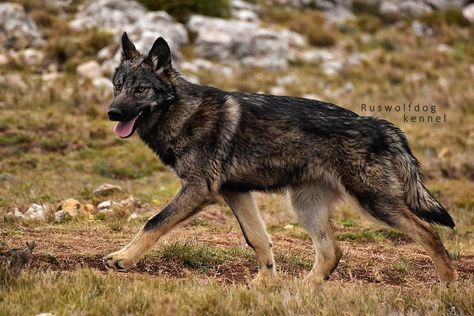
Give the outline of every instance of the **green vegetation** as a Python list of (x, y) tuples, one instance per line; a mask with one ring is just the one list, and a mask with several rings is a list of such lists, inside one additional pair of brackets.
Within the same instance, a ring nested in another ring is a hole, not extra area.
[(225, 18), (230, 17), (230, 0), (216, 0), (212, 1), (200, 0), (170, 0), (172, 1), (164, 0), (137, 0), (150, 10), (163, 10), (167, 12), (180, 22), (185, 22), (188, 17), (192, 14), (197, 14)]

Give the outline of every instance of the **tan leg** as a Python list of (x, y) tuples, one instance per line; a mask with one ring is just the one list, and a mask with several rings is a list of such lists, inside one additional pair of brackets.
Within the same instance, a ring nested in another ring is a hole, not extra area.
[(272, 247), (270, 238), (266, 232), (264, 223), (254, 199), (251, 193), (247, 192), (229, 192), (227, 191), (222, 193), (225, 200), (231, 208), (239, 223), (247, 243), (255, 251), (259, 268), (259, 272), (255, 281), (259, 282), (276, 276), (275, 266), (271, 247)]
[(393, 226), (409, 236), (426, 250), (430, 256), (435, 266), (441, 283), (447, 286), (453, 285), (456, 279), (456, 273), (451, 260), (438, 234), (432, 225), (422, 220), (408, 210), (404, 210), (403, 212), (399, 212), (404, 215), (396, 219), (396, 225)]
[(209, 203), (210, 197), (205, 185), (188, 185), (184, 186), (175, 198), (160, 212), (151, 218), (129, 244), (119, 251), (112, 253), (103, 258), (107, 267), (119, 270), (125, 270), (136, 264), (140, 258), (148, 252), (156, 243), (160, 237), (171, 229), (176, 225), (198, 212), (204, 206)]
[(307, 281), (319, 283), (324, 281), (337, 266), (342, 255), (342, 252), (335, 239), (330, 222), (329, 213), (329, 208), (332, 203), (338, 196), (336, 192), (322, 186), (316, 185), (307, 185), (289, 190), (289, 195), (293, 209), (297, 215), (300, 225), (308, 232), (312, 239), (315, 248), (316, 256), (315, 262), (313, 268), (306, 278)]

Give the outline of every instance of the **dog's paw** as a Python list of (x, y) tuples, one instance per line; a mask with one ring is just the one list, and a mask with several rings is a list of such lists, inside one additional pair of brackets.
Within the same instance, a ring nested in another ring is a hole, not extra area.
[(125, 271), (132, 267), (136, 263), (132, 260), (126, 256), (122, 252), (118, 251), (110, 254), (104, 257), (103, 260), (104, 265), (109, 269), (113, 269), (119, 271)]
[(258, 287), (266, 287), (277, 284), (279, 282), (279, 278), (276, 273), (272, 271), (268, 271), (267, 273), (263, 272), (259, 272), (257, 276), (252, 280), (250, 282), (248, 285), (249, 288)]

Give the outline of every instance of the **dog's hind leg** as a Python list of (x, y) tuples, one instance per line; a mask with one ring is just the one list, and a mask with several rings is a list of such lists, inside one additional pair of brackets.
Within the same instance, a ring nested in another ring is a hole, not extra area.
[(272, 246), (271, 241), (266, 231), (265, 226), (253, 196), (250, 192), (234, 192), (226, 191), (221, 194), (232, 210), (238, 221), (246, 241), (249, 246), (254, 249), (256, 255), (259, 268), (259, 272), (255, 281), (259, 282), (272, 277), (276, 276), (273, 254), (271, 248)]
[(398, 198), (389, 192), (384, 192), (372, 193), (368, 191), (361, 193), (360, 191), (355, 195), (363, 209), (375, 218), (383, 222), (407, 235), (422, 246), (427, 252), (431, 258), (436, 268), (440, 282), (448, 286), (454, 283), (456, 278), (456, 272), (447, 251), (444, 246), (438, 234), (432, 225), (416, 216), (408, 207), (402, 198)]
[(300, 225), (308, 232), (312, 239), (316, 253), (316, 259), (313, 268), (306, 278), (309, 281), (319, 283), (327, 279), (331, 272), (336, 268), (339, 261), (342, 256), (342, 252), (336, 242), (330, 221), (330, 207), (337, 198), (338, 194), (336, 190), (320, 185), (315, 184), (313, 185), (306, 185), (289, 189), (289, 195), (292, 206), (298, 218)]

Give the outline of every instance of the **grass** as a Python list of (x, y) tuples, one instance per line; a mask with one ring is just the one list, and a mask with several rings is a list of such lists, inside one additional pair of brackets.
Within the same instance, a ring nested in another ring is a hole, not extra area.
[[(239, 315), (254, 314), (258, 315), (315, 314), (327, 315), (346, 314), (384, 314), (395, 313), (408, 314), (413, 313), (470, 315), (474, 308), (474, 289), (472, 284), (449, 290), (435, 288), (423, 288), (403, 290), (386, 286), (349, 284), (344, 286), (345, 290), (341, 291), (341, 283), (328, 284), (318, 287), (307, 287), (297, 281), (292, 280), (265, 288), (250, 288), (240, 285), (223, 285), (211, 280), (194, 279), (176, 280), (138, 275), (118, 277), (112, 273), (104, 274), (82, 269), (78, 269), (66, 274), (51, 271), (40, 274), (26, 273), (8, 288), (0, 288), (1, 315), (22, 314), (37, 314), (43, 312), (52, 312), (57, 315), (80, 313), (92, 315), (107, 314), (142, 314)], [(28, 304), (24, 304), (23, 297), (29, 297)]]

